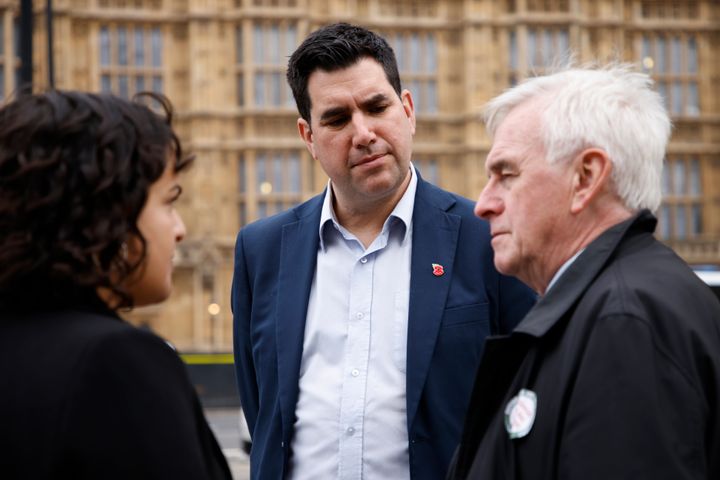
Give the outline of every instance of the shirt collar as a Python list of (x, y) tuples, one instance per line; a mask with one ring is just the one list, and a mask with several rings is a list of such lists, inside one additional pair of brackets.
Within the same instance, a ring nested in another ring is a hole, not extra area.
[[(414, 209), (414, 200), (418, 182), (414, 167), (411, 163), (410, 168), (411, 179), (403, 195), (395, 207), (386, 220), (383, 228), (383, 232), (399, 222), (404, 228), (403, 241), (404, 243), (408, 237), (412, 222), (412, 217)], [(326, 226), (333, 225), (339, 232), (347, 232), (337, 220), (333, 207), (333, 197), (332, 182), (328, 180), (325, 197), (323, 201), (320, 220), (319, 229), (320, 248), (324, 252), (326, 247), (325, 238)]]
[(585, 247), (576, 253), (561, 266), (558, 270), (553, 277), (545, 290), (545, 295), (562, 275), (572, 264), (585, 249)]

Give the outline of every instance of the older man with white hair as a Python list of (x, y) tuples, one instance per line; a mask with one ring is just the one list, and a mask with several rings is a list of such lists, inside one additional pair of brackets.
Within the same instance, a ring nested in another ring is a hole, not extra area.
[(663, 160), (671, 126), (659, 95), (653, 91), (650, 78), (623, 64), (601, 68), (577, 68), (527, 80), (491, 101), (486, 110), (486, 124), (494, 143), (485, 163), (489, 179), (476, 204), (476, 214), (490, 222), (495, 265), (501, 273), (517, 276), (541, 295), (540, 300), (510, 335), (488, 338), (460, 444), (448, 479), (720, 479), (720, 303), (677, 255), (653, 237), (656, 221), (651, 212), (660, 206)]

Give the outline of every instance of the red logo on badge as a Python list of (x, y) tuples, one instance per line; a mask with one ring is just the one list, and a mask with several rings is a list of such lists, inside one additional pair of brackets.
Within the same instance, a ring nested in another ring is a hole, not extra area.
[(436, 263), (432, 263), (433, 273), (433, 275), (438, 276), (442, 276), (444, 273), (444, 267), (441, 265)]

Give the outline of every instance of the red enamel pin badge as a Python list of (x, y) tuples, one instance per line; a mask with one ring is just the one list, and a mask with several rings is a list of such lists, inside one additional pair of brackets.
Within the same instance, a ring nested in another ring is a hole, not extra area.
[(441, 264), (433, 263), (432, 262), (432, 266), (433, 272), (432, 270), (433, 275), (438, 276), (442, 276), (444, 273), (444, 268)]

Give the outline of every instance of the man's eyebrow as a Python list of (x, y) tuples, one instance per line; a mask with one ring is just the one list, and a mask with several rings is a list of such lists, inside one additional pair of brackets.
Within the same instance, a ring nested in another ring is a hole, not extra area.
[(374, 106), (380, 103), (384, 102), (388, 100), (388, 96), (384, 93), (378, 93), (360, 103), (363, 108), (367, 108), (369, 106)]
[(334, 107), (328, 109), (323, 112), (319, 119), (321, 122), (347, 113), (348, 109), (347, 107)]

